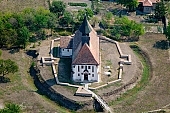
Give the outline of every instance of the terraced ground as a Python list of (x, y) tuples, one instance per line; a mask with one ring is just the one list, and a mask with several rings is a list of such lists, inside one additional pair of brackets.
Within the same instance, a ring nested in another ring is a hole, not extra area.
[(112, 106), (117, 113), (139, 113), (162, 108), (166, 110), (167, 112), (169, 111), (168, 108), (170, 108), (170, 71), (169, 64), (170, 66), (169, 53), (168, 55), (169, 51), (166, 48), (166, 39), (164, 35), (162, 34), (158, 34), (148, 33), (141, 37), (139, 42), (136, 42), (141, 49), (148, 54), (149, 58), (151, 62), (152, 68), (152, 74), (151, 78), (144, 88), (137, 93), (137, 94), (129, 96), (128, 97), (123, 99), (120, 101), (114, 102), (117, 103)]

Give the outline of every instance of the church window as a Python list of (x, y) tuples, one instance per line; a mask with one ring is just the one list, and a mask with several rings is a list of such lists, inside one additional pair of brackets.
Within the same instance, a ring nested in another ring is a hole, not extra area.
[(78, 73), (80, 70), (78, 65), (78, 67)]
[(94, 74), (92, 74), (92, 77), (94, 77)]
[(92, 66), (92, 72), (94, 72), (94, 66)]

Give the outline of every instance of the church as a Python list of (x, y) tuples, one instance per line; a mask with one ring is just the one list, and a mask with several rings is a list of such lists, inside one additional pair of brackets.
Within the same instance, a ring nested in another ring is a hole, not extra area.
[(70, 37), (72, 36), (61, 37), (60, 40), (60, 53), (61, 57), (71, 57), (72, 59), (72, 70), (71, 74), (72, 76), (72, 80), (75, 82), (85, 83), (98, 82), (100, 81), (99, 67), (100, 63), (99, 43), (99, 37), (98, 37), (96, 32), (92, 27), (88, 21), (86, 15), (79, 29), (75, 32), (74, 36)]

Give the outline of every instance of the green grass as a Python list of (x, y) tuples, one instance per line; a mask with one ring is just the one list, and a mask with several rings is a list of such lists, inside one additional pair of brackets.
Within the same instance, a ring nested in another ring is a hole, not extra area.
[(57, 112), (62, 113), (71, 113), (71, 111), (67, 109), (52, 101), (46, 96), (44, 95), (40, 95), (41, 97), (42, 98), (46, 101), (52, 104), (53, 106), (57, 111)]
[(72, 6), (76, 6), (87, 7), (87, 4), (85, 3), (77, 3), (69, 2), (68, 5)]
[(111, 60), (106, 60), (106, 64), (107, 66), (111, 66), (112, 64)]
[(135, 99), (137, 93), (143, 89), (147, 84), (149, 80), (150, 68), (148, 62), (147, 64), (147, 59), (142, 55), (141, 50), (137, 45), (132, 45), (130, 46), (134, 52), (139, 58), (143, 66), (142, 78), (141, 79), (139, 83), (133, 88), (129, 90), (125, 93), (120, 96), (117, 100), (114, 100), (109, 103), (110, 106), (116, 104), (120, 103), (121, 102), (126, 100), (126, 102), (129, 106), (130, 105), (132, 101), (136, 99), (136, 97)]

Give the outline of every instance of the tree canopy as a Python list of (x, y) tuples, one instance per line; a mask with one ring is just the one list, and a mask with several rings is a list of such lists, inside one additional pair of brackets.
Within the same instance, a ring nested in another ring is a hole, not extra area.
[(16, 63), (13, 61), (9, 59), (7, 60), (0, 59), (0, 74), (4, 77), (6, 75), (10, 73), (14, 73), (18, 71), (18, 67)]
[(62, 26), (69, 26), (69, 23), (70, 25), (73, 21), (73, 17), (71, 13), (67, 11), (65, 11), (63, 17), (62, 16), (59, 20), (59, 24)]
[(168, 10), (166, 5), (164, 1), (165, 0), (162, 0), (156, 4), (155, 11), (155, 18), (157, 18), (159, 20), (163, 18), (167, 13), (167, 9)]
[[(7, 12), (3, 13), (0, 13), (0, 47), (9, 47), (16, 46), (25, 48), (28, 41), (32, 40), (32, 36), (36, 34), (43, 29), (53, 29), (56, 24), (57, 20), (57, 17), (52, 13), (50, 11), (43, 8), (32, 9), (30, 8), (26, 8), (26, 9), (20, 12), (16, 13), (11, 13)], [(41, 37), (35, 36), (36, 39), (41, 39)]]
[(78, 21), (83, 21), (85, 14), (89, 20), (92, 16), (93, 18), (94, 13), (93, 12), (90, 8), (86, 8), (83, 10), (78, 10), (78, 12), (77, 17)]
[(135, 7), (138, 7), (139, 3), (138, 4), (138, 0), (118, 0), (117, 2), (122, 5), (128, 8), (130, 12), (131, 11), (133, 11), (137, 8)]
[(138, 38), (139, 36), (144, 34), (144, 28), (142, 24), (139, 24), (134, 21), (130, 20), (126, 17), (121, 17), (123, 18), (116, 18), (115, 21), (113, 28), (112, 30), (111, 28), (111, 34), (117, 36), (115, 35), (119, 36), (117, 35), (126, 36), (132, 38)]
[(53, 1), (50, 7), (50, 11), (56, 14), (57, 16), (58, 14), (58, 18), (59, 17), (64, 14), (65, 8), (66, 8), (66, 4), (62, 1)]

